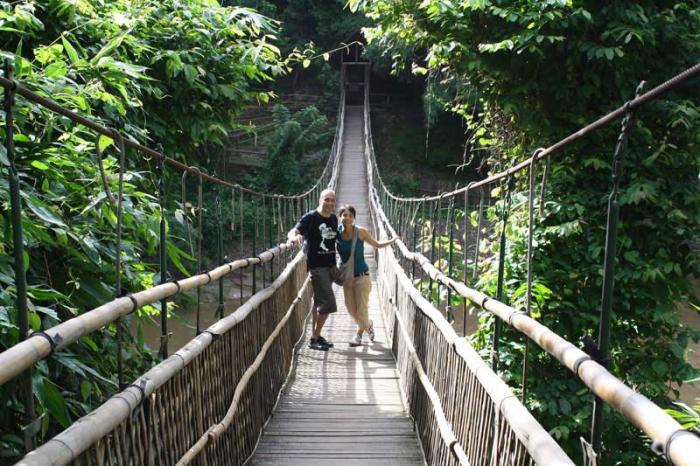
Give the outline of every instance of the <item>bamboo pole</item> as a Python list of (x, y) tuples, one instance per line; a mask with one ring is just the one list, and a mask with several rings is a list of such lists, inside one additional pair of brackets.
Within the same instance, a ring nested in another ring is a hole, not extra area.
[[(60, 350), (84, 336), (98, 330), (125, 315), (129, 314), (139, 308), (186, 291), (206, 285), (234, 271), (251, 265), (270, 261), (274, 257), (295, 246), (290, 243), (284, 243), (261, 253), (256, 257), (236, 260), (213, 269), (209, 272), (196, 275), (178, 281), (166, 283), (135, 293), (129, 297), (118, 298), (44, 331), (55, 343), (54, 351)], [(51, 343), (45, 338), (29, 338), (0, 353), (0, 386), (12, 379), (38, 361), (47, 357), (52, 353)]]
[(412, 284), (410, 280), (393, 256), (388, 251), (384, 254), (391, 262), (400, 285), (420, 310), (436, 325), (442, 336), (465, 361), (470, 369), (477, 377), (495, 405), (499, 407), (500, 411), (530, 455), (538, 464), (547, 465), (565, 465), (574, 466), (572, 462), (560, 447), (522, 404), (507, 385), (488, 366), (466, 340), (460, 338), (444, 317)]
[(299, 252), (294, 260), (289, 263), (273, 284), (257, 293), (230, 315), (215, 323), (171, 356), (144, 374), (125, 390), (115, 395), (94, 411), (78, 420), (67, 429), (24, 457), (16, 466), (31, 466), (64, 465), (74, 460), (100, 439), (106, 436), (130, 416), (133, 411), (142, 401), (141, 389), (145, 398), (149, 398), (155, 391), (187, 366), (211, 344), (215, 335), (222, 335), (245, 320), (251, 312), (272, 296), (290, 277), (300, 267), (305, 267), (305, 256)]

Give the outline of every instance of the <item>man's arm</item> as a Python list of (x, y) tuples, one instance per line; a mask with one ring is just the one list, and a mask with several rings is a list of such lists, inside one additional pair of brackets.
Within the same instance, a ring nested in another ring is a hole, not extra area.
[(288, 241), (292, 242), (293, 244), (297, 245), (301, 243), (302, 236), (298, 229), (295, 227), (288, 232), (287, 237)]
[(294, 227), (288, 232), (287, 237), (289, 241), (296, 245), (301, 244), (303, 236), (308, 230), (309, 217), (305, 214)]

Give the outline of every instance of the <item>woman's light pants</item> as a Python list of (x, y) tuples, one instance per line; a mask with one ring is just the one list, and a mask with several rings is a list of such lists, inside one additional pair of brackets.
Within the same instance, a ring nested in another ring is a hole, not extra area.
[(370, 328), (370, 321), (368, 315), (368, 311), (369, 297), (372, 285), (370, 275), (363, 275), (362, 276), (354, 277), (352, 286), (343, 286), (344, 296), (344, 300), (348, 311), (358, 325), (358, 333), (361, 333)]

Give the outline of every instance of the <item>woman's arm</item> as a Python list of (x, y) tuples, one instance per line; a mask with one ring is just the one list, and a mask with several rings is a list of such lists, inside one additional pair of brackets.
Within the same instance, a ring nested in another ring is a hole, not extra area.
[(364, 228), (359, 228), (358, 238), (366, 242), (370, 245), (375, 248), (383, 248), (388, 246), (394, 243), (399, 237), (395, 237), (389, 240), (385, 241), (376, 241), (369, 232), (369, 231)]

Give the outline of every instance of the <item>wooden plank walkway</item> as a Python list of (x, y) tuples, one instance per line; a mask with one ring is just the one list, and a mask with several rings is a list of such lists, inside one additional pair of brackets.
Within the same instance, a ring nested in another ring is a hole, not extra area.
[[(374, 277), (373, 248), (366, 248), (366, 257), (373, 273), (373, 288), (370, 297), (370, 317), (374, 322), (376, 341), (370, 344), (366, 336), (361, 347), (350, 347), (348, 343), (355, 332), (355, 325), (345, 309), (342, 288), (336, 287), (335, 293), (339, 311), (328, 319), (324, 328), (324, 336), (336, 345), (326, 353), (308, 348), (311, 325), (307, 325), (305, 338), (296, 357), (295, 367), (275, 412), (266, 427), (250, 464), (257, 465), (425, 465), (424, 460), (412, 422), (407, 415), (401, 398), (396, 367), (379, 308)], [(348, 107), (346, 111), (345, 134), (338, 191), (338, 205), (349, 202), (358, 209), (357, 224), (369, 225), (367, 187), (363, 154), (362, 129), (362, 107)]]

